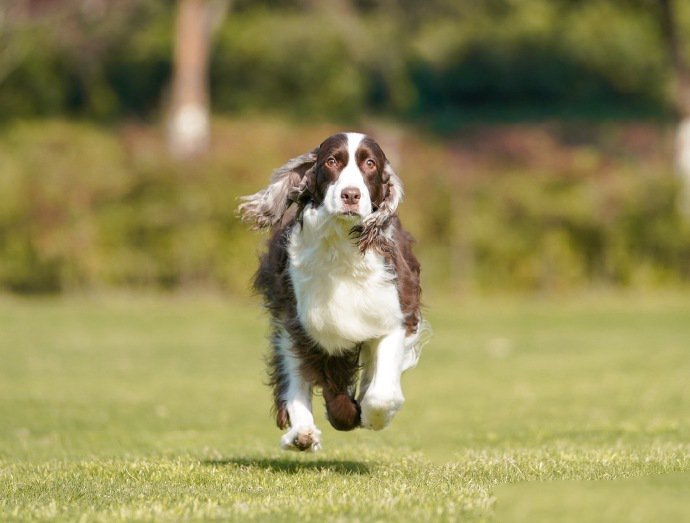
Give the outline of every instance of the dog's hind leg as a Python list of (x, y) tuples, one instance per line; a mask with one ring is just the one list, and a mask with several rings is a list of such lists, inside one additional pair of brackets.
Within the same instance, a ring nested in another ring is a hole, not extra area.
[(294, 347), (301, 363), (300, 368), (302, 375), (309, 383), (322, 389), (328, 420), (336, 430), (348, 431), (360, 426), (360, 413), (359, 404), (353, 399), (358, 367), (358, 347), (342, 354), (332, 355), (306, 337), (298, 338), (301, 342)]
[(276, 410), (276, 420), (280, 429), (291, 427), (281, 438), (281, 448), (286, 450), (309, 451), (313, 452), (320, 449), (320, 430), (315, 426), (312, 411), (312, 385), (302, 377), (299, 361), (293, 351), (293, 341), (283, 327), (276, 329), (273, 342), (274, 353), (270, 363), (271, 368), (270, 372)]
[(336, 430), (347, 431), (360, 427), (361, 417), (359, 404), (353, 399), (354, 391), (354, 385), (358, 368), (358, 350), (338, 356), (329, 356), (323, 359), (323, 375), (322, 388), (329, 422)]

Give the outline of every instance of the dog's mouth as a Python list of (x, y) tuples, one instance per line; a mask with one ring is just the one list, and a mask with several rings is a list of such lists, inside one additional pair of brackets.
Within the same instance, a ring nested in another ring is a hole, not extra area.
[(360, 213), (354, 210), (344, 210), (339, 213), (339, 216), (343, 218), (352, 220), (353, 219), (361, 219), (362, 217)]

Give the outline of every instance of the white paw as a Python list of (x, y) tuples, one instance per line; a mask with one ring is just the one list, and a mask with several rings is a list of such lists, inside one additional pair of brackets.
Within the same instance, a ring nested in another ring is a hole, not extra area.
[(380, 430), (386, 427), (390, 423), (394, 416), (404, 403), (404, 398), (402, 394), (396, 395), (387, 395), (367, 394), (361, 403), (361, 425), (365, 428), (375, 430)]
[(321, 431), (313, 425), (304, 425), (292, 428), (281, 437), (281, 448), (284, 450), (303, 451), (314, 452), (318, 451), (321, 447), (320, 441)]

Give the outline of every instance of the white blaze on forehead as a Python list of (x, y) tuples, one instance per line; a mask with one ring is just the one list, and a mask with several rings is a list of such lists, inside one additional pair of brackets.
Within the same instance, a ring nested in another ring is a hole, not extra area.
[(352, 164), (356, 165), (356, 152), (365, 136), (364, 134), (358, 133), (349, 132), (345, 134), (347, 139), (348, 147), (348, 167)]

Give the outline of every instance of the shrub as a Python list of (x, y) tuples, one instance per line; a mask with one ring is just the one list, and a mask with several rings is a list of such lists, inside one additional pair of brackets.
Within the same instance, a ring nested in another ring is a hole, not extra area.
[[(417, 251), (423, 262), (427, 285), (441, 287), (465, 286), (492, 289), (552, 290), (597, 285), (657, 285), (690, 280), (690, 227), (674, 205), (679, 187), (663, 159), (664, 137), (655, 128), (603, 127), (569, 128), (521, 126), (472, 129), (448, 142), (432, 142), (415, 137), (417, 133), (396, 133), (386, 146), (406, 184), (409, 198), (400, 208), (405, 225), (420, 239)], [(261, 241), (234, 217), (237, 198), (264, 186), (272, 169), (316, 143), (335, 129), (320, 125), (298, 128), (280, 121), (215, 121), (212, 148), (207, 158), (189, 165), (168, 160), (158, 129), (131, 125), (114, 130), (91, 125), (56, 121), (14, 124), (0, 134), (0, 194), (0, 288), (16, 293), (49, 292), (116, 287), (164, 288), (212, 287), (231, 292), (247, 292)], [(380, 126), (370, 131), (385, 142), (391, 136)]]

